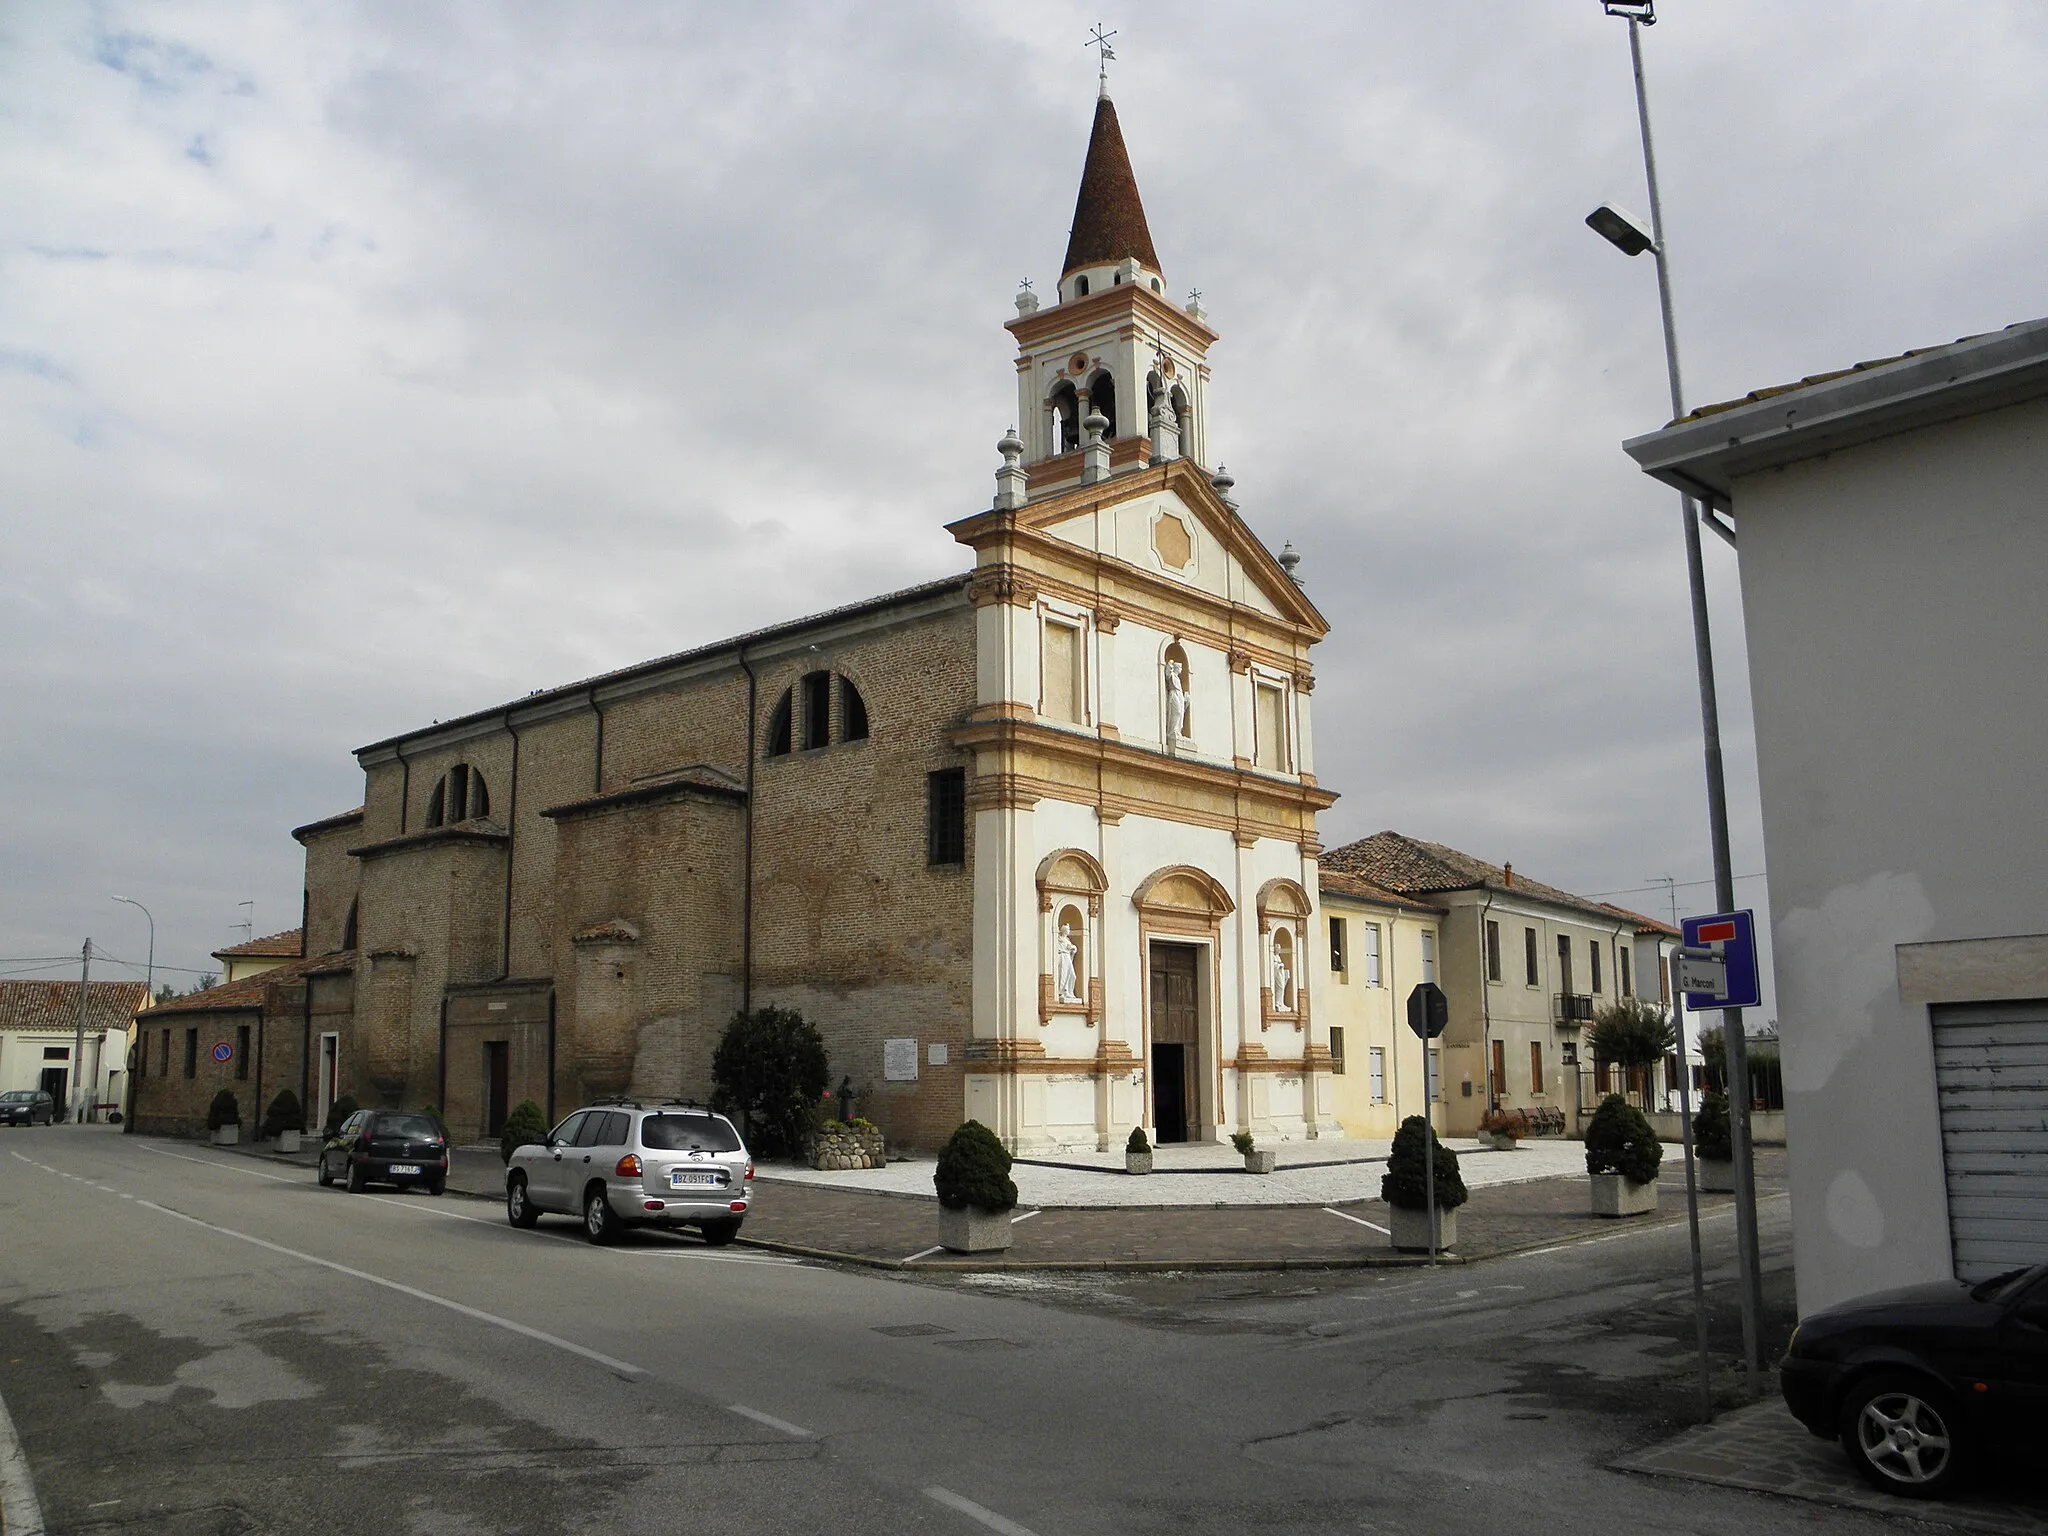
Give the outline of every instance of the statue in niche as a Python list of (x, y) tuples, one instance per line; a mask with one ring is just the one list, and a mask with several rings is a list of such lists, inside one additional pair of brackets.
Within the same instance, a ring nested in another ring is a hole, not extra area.
[(1168, 742), (1176, 742), (1184, 738), (1188, 704), (1182, 665), (1178, 659), (1171, 659), (1165, 663), (1167, 703)]
[(1273, 955), (1273, 978), (1272, 989), (1273, 1007), (1282, 1010), (1291, 1010), (1294, 1006), (1292, 992), (1292, 975), (1284, 952), (1276, 944)]
[(1071, 924), (1061, 924), (1056, 935), (1055, 999), (1062, 1004), (1075, 1004), (1081, 1001), (1078, 990), (1077, 964), (1078, 946), (1072, 935)]

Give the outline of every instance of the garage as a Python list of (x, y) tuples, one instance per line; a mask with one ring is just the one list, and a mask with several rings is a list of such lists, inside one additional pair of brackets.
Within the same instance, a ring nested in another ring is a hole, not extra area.
[(2048, 999), (2022, 1002), (1939, 1006), (1932, 1010), (1935, 1065), (1954, 1268), (1958, 1277), (1971, 1282), (2017, 1267), (2048, 1262)]

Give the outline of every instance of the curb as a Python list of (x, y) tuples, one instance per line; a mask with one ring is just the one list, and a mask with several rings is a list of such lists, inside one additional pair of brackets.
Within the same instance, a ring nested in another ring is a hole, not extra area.
[[(1261, 1272), (1384, 1268), (1399, 1269), (1428, 1267), (1427, 1257), (1394, 1254), (1251, 1259), (1128, 1260), (1092, 1259), (1027, 1261), (1017, 1260), (978, 1261), (970, 1257), (909, 1262), (744, 1236), (735, 1239), (735, 1246), (894, 1273), (1071, 1273), (1114, 1272), (1118, 1273)], [(1453, 1253), (1439, 1254), (1439, 1267), (1456, 1267), (1473, 1261)]]

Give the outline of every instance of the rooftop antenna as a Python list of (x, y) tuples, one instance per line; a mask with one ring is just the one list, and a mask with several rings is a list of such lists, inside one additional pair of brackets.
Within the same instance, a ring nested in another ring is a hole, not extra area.
[(254, 920), (254, 904), (253, 899), (237, 903), (238, 908), (248, 908), (248, 915), (244, 922), (235, 926), (239, 926), (244, 930), (247, 940), (253, 940)]
[(1105, 99), (1109, 96), (1107, 81), (1107, 63), (1116, 57), (1110, 40), (1119, 34), (1114, 29), (1106, 31), (1099, 21), (1092, 30), (1087, 46), (1096, 47), (1099, 51), (1099, 96)]

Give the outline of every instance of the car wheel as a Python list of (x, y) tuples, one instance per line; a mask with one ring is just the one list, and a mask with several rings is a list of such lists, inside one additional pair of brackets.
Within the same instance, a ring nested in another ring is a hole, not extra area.
[(737, 1220), (723, 1220), (705, 1223), (701, 1229), (704, 1242), (709, 1246), (725, 1246), (734, 1241), (740, 1230), (741, 1222)]
[(318, 1161), (316, 1174), (317, 1182), (321, 1187), (331, 1187), (334, 1181), (333, 1177), (329, 1170), (327, 1160), (324, 1155)]
[(1936, 1498), (1952, 1490), (1964, 1462), (1960, 1426), (1950, 1398), (1928, 1379), (1900, 1371), (1867, 1376), (1852, 1385), (1844, 1400), (1839, 1432), (1846, 1454), (1862, 1476), (1877, 1488), (1911, 1497)]
[(347, 1167), (347, 1188), (350, 1193), (360, 1193), (365, 1190), (368, 1181), (360, 1164), (351, 1159)]
[(440, 1196), (444, 1194), (445, 1188), (445, 1176), (428, 1180), (425, 1186), (428, 1193), (433, 1196)]
[(584, 1212), (585, 1233), (593, 1244), (603, 1245), (611, 1243), (617, 1237), (619, 1224), (609, 1204), (608, 1198), (602, 1187), (595, 1187), (586, 1197)]
[(515, 1228), (532, 1229), (537, 1223), (539, 1212), (530, 1199), (524, 1176), (515, 1175), (508, 1181), (506, 1203), (508, 1220)]

